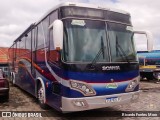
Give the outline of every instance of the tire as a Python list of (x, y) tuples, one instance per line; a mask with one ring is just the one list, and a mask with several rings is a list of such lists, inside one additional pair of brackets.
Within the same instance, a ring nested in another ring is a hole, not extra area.
[(48, 110), (48, 105), (44, 103), (45, 96), (44, 92), (45, 92), (41, 84), (39, 84), (37, 94), (38, 98), (38, 102), (41, 108), (46, 110), (47, 108)]
[(144, 76), (140, 75), (140, 80), (143, 80), (144, 78)]
[(146, 75), (145, 75), (148, 81), (151, 80), (155, 79), (154, 78), (152, 71), (151, 73), (146, 73)]
[(155, 80), (160, 81), (160, 72), (153, 72), (153, 76)]
[(144, 80), (145, 76), (145, 74), (144, 73), (140, 73), (140, 80)]

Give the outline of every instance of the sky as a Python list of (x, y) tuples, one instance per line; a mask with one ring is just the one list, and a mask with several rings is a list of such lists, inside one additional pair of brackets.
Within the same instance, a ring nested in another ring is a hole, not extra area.
[[(37, 21), (49, 10), (56, 5), (62, 2), (68, 1), (68, 0), (4, 0), (0, 0), (0, 47), (10, 47), (15, 39), (32, 23), (33, 23)], [(150, 31), (153, 35), (152, 34), (154, 41), (154, 49), (160, 49), (160, 32), (159, 34), (160, 28), (160, 1), (158, 0), (70, 0), (69, 1), (76, 2), (89, 3), (98, 5), (102, 5), (108, 7), (125, 10), (131, 14), (131, 19), (133, 24), (134, 30), (141, 30)], [(141, 44), (142, 48), (144, 45), (142, 42)]]

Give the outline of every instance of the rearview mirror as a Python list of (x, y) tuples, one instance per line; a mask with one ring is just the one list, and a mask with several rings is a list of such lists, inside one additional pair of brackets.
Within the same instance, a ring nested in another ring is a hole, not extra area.
[(50, 25), (49, 29), (53, 29), (53, 39), (54, 47), (57, 51), (58, 50), (62, 49), (63, 45), (63, 22), (60, 20), (56, 20)]
[[(147, 51), (152, 51), (153, 49), (153, 39), (152, 34), (148, 31), (133, 31), (135, 36), (135, 34), (140, 34), (141, 35), (142, 34), (146, 36), (146, 39)], [(136, 45), (137, 47), (137, 44)]]

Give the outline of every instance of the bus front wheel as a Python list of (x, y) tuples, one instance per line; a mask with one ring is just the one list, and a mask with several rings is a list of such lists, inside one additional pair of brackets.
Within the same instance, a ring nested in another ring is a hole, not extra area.
[(45, 96), (44, 92), (45, 93), (44, 89), (41, 84), (40, 84), (38, 88), (37, 97), (38, 95), (38, 101), (40, 105), (41, 108), (44, 109), (48, 109), (47, 103), (46, 105), (44, 102)]

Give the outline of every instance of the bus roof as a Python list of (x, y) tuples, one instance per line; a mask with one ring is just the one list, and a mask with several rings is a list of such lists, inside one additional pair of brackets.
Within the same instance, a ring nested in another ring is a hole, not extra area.
[(95, 5), (87, 3), (83, 3), (69, 2), (64, 2), (66, 3), (61, 3), (51, 9), (46, 13), (48, 14), (46, 14), (38, 21), (35, 23), (37, 24), (52, 12), (57, 9), (61, 7), (68, 6), (73, 6), (82, 7), (91, 8), (105, 10), (111, 11), (124, 14), (129, 15), (130, 15), (129, 12), (127, 12), (123, 10), (112, 8), (107, 7), (102, 5)]
[[(111, 8), (101, 5), (95, 5), (86, 3), (82, 3), (70, 2), (64, 2), (66, 3), (61, 3), (49, 10), (40, 20), (35, 23), (31, 24), (19, 37), (13, 42), (15, 42), (20, 38), (30, 29), (35, 25), (39, 24), (39, 22), (40, 22), (51, 13), (55, 10), (61, 7), (68, 6), (74, 6), (81, 7), (92, 8), (96, 9), (105, 10), (111, 11), (123, 14), (130, 15), (129, 13), (123, 10), (115, 9), (116, 8)], [(12, 44), (11, 48), (13, 46)]]

